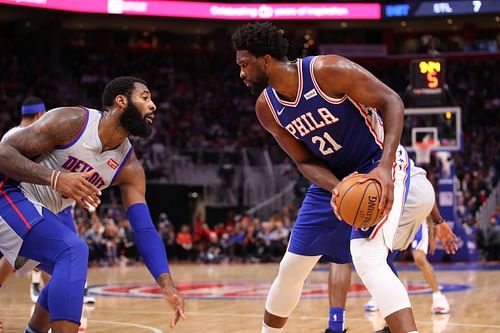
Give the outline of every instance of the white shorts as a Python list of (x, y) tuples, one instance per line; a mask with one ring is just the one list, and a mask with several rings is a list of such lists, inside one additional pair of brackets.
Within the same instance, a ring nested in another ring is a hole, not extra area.
[(418, 250), (422, 251), (423, 252), (427, 255), (428, 251), (429, 241), (429, 234), (428, 225), (424, 219), (424, 221), (420, 226), (420, 227), (417, 232), (414, 239), (411, 244), (411, 248), (413, 251)]
[(397, 151), (395, 166), (393, 170), (394, 184), (394, 198), (393, 205), (388, 217), (375, 226), (366, 230), (358, 229), (353, 229), (352, 239), (365, 238), (373, 239), (379, 232), (383, 233), (384, 241), (385, 245), (391, 250), (399, 250), (407, 248), (415, 236), (421, 224), (431, 212), (435, 201), (435, 195), (432, 185), (426, 176), (426, 172), (423, 168), (416, 167), (403, 147), (399, 146)]

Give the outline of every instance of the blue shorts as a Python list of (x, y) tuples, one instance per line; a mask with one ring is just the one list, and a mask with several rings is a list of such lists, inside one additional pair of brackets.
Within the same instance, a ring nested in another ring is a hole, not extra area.
[[(323, 261), (328, 261), (341, 264), (351, 262), (350, 247), (351, 234), (353, 230), (352, 226), (340, 220), (336, 217), (330, 204), (331, 197), (331, 193), (312, 183), (307, 192), (292, 232), (288, 251), (297, 254), (311, 256), (322, 255)], [(367, 173), (374, 169), (378, 165), (379, 157), (367, 160), (366, 163), (354, 171), (361, 173)]]
[(62, 225), (57, 216), (37, 203), (30, 201), (16, 185), (0, 182), (0, 250), (14, 266), (18, 255), (42, 263), (41, 268), (52, 275), (52, 279), (42, 291), (39, 302), (50, 314), (51, 321), (66, 320), (79, 323), (82, 309), (83, 291), (87, 272), (88, 258), (88, 247), (74, 232)]
[(331, 194), (314, 184), (309, 187), (291, 234), (288, 251), (296, 254), (308, 256), (314, 256), (321, 255), (323, 260), (341, 264), (351, 262), (350, 247), (351, 226), (336, 217), (330, 205)]
[(77, 233), (76, 224), (74, 219), (74, 215), (73, 206), (69, 206), (57, 214), (58, 219), (66, 226), (71, 229), (74, 233)]

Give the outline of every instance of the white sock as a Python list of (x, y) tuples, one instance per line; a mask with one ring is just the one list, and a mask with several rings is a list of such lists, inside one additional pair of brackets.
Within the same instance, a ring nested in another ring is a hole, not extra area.
[(410, 331), (412, 332), (407, 332), (410, 333), (418, 333), (418, 331)]
[(38, 270), (38, 271), (33, 270), (32, 273), (32, 283), (35, 284), (40, 284), (41, 280), (41, 271)]
[(282, 328), (275, 328), (267, 326), (263, 321), (262, 326), (262, 328), (261, 333), (280, 333), (282, 332)]

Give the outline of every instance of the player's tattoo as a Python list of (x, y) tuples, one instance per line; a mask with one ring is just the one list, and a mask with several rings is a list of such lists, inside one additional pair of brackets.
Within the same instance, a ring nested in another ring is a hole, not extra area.
[(50, 185), (50, 178), (52, 170), (32, 161), (42, 154), (55, 148), (56, 146), (66, 144), (76, 137), (84, 125), (86, 114), (84, 110), (80, 108), (60, 108), (48, 113), (32, 125), (22, 129), (12, 135), (4, 142), (0, 143), (0, 173), (7, 174), (13, 179), (17, 181), (26, 182), (43, 185)]

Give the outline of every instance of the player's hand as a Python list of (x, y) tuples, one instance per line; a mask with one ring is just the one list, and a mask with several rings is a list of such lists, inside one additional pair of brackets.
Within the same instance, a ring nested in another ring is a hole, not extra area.
[(87, 180), (90, 177), (95, 173), (95, 170), (87, 172), (61, 172), (55, 184), (55, 190), (65, 196), (71, 198), (77, 202), (82, 208), (87, 209), (92, 205), (95, 209), (100, 203), (99, 195), (101, 195), (101, 191), (95, 186)]
[[(335, 203), (335, 199), (338, 194), (337, 187), (340, 182), (339, 182), (332, 191), (332, 194), (330, 202), (332, 208), (336, 217), (340, 220), (342, 220), (342, 219), (338, 212), (338, 209)], [(342, 181), (359, 173), (356, 171), (343, 178)]]
[(174, 289), (170, 289), (169, 291), (164, 292), (166, 299), (173, 309), (175, 313), (170, 323), (170, 328), (174, 328), (177, 323), (182, 319), (186, 320), (186, 316), (184, 310), (185, 304), (183, 298), (179, 295), (178, 291)]
[(436, 225), (435, 230), (436, 236), (442, 244), (444, 249), (447, 254), (455, 254), (458, 249), (457, 242), (457, 238), (450, 227), (446, 222)]
[(370, 179), (376, 179), (380, 184), (382, 189), (382, 193), (379, 205), (379, 210), (383, 210), (384, 216), (388, 216), (392, 208), (394, 197), (394, 181), (392, 177), (392, 169), (387, 167), (383, 167), (379, 165), (379, 166), (374, 169), (359, 180), (359, 183), (362, 183)]

